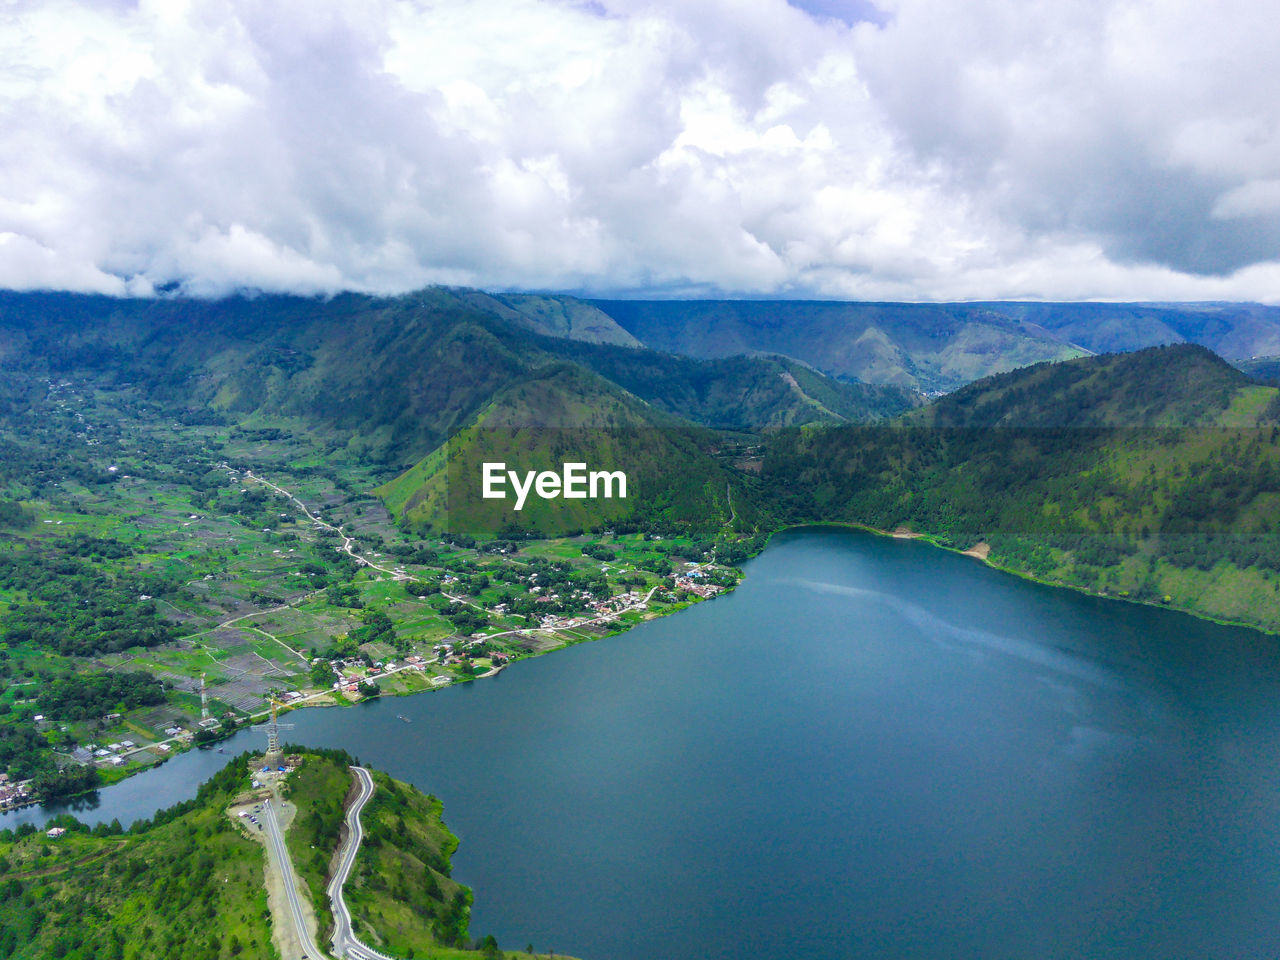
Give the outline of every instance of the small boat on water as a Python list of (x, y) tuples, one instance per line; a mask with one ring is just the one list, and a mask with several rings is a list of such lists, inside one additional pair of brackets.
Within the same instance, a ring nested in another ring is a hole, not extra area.
[(404, 721), (402, 722), (408, 723), (412, 722), (409, 718), (403, 715), (397, 715), (399, 720)]

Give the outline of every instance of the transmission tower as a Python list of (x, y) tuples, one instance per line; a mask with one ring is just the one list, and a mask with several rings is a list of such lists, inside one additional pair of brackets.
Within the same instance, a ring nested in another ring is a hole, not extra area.
[(295, 725), (291, 723), (279, 723), (277, 715), (277, 701), (272, 697), (271, 702), (271, 719), (269, 723), (254, 726), (254, 730), (265, 730), (267, 734), (267, 750), (264, 759), (267, 766), (278, 766), (282, 758), (279, 735), (280, 729), (292, 729)]

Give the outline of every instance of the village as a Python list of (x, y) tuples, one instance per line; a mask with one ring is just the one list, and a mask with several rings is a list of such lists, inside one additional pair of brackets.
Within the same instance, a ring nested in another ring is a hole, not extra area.
[[(456, 534), (417, 539), (398, 527), (380, 502), (325, 475), (301, 476), (287, 466), (284, 446), (225, 446), (239, 457), (187, 468), (180, 458), (156, 457), (165, 479), (153, 478), (130, 457), (114, 454), (100, 466), (109, 481), (80, 498), (113, 519), (90, 536), (80, 531), (95, 521), (88, 513), (49, 506), (36, 520), (39, 537), (53, 549), (79, 545), (112, 573), (164, 563), (174, 571), (173, 582), (150, 580), (111, 609), (126, 610), (136, 600), (135, 624), (167, 632), (172, 639), (130, 646), (71, 636), (66, 647), (103, 643), (86, 659), (54, 652), (63, 641), (55, 625), (40, 642), (7, 643), (6, 686), (0, 689), (0, 726), (12, 732), (12, 752), (0, 785), (0, 810), (37, 801), (56, 778), (67, 782), (58, 795), (116, 782), (185, 750), (209, 745), (262, 718), (273, 699), (285, 709), (355, 703), (370, 697), (411, 694), (491, 676), (523, 658), (598, 639), (731, 589), (741, 574), (715, 559), (715, 542), (651, 532), (602, 530), (566, 538), (480, 541)], [(106, 437), (122, 448), (169, 442), (169, 435), (146, 436), (128, 420), (112, 417), (100, 397), (61, 381), (47, 386), (83, 443)], [(80, 690), (77, 676), (155, 682), (152, 696), (53, 697), (43, 676)], [(247, 463), (272, 463), (270, 478)], [(0, 599), (21, 601), (24, 595), (14, 587)]]

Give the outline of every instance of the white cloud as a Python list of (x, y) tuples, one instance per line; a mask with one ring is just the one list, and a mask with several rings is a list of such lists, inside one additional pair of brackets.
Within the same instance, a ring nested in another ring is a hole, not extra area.
[(755, 2), (415, 0), (143, 0), (136, 5), (42, 2), (7, 7), (0, 24), (0, 285), (127, 292), (176, 282), (205, 295), (234, 289), (399, 291), (437, 282), (497, 287), (925, 299), (1019, 297), (1280, 300), (1280, 74), (1270, 66), (1278, 15), (1251, 1), (1185, 2), (1002, 0), (820, 3)]

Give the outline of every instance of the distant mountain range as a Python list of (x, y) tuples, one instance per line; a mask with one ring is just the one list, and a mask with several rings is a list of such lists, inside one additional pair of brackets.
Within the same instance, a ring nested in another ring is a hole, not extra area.
[(634, 485), (626, 503), (603, 505), (590, 518), (578, 503), (536, 504), (502, 524), (549, 534), (620, 518), (720, 529), (726, 519), (752, 524), (751, 477), (729, 469), (717, 458), (721, 430), (748, 432), (801, 424), (873, 421), (909, 409), (922, 399), (911, 390), (834, 380), (793, 359), (761, 356), (700, 360), (643, 348), (592, 306), (568, 299), (432, 289), (392, 299), (347, 294), (329, 299), (267, 296), (208, 301), (177, 299), (136, 300), (66, 294), (0, 294), (0, 367), (30, 376), (82, 373), (135, 384), (166, 410), (211, 414), (255, 428), (274, 427), (309, 436), (335, 458), (354, 457), (381, 470), (391, 481), (381, 491), (400, 518), (421, 528), (494, 531), (499, 504), (446, 496), (449, 468), (477, 471), (482, 461), (503, 452), (525, 469), (556, 469), (564, 459), (630, 471)]
[(598, 301), (589, 302), (644, 344), (656, 349), (705, 358), (767, 353), (789, 356), (834, 377), (941, 393), (990, 375), (1043, 361), (1184, 342), (1202, 344), (1232, 362), (1280, 356), (1280, 308), (1250, 304), (972, 303), (917, 304), (784, 301)]

